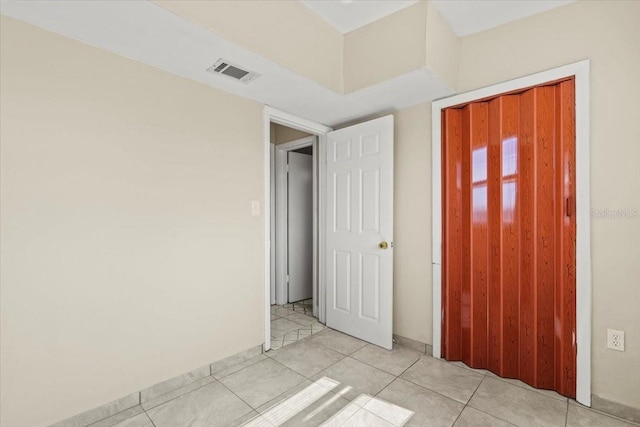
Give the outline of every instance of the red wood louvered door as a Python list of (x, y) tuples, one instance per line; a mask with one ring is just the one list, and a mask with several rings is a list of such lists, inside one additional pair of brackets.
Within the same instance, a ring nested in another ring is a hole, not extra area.
[(570, 79), (443, 110), (443, 284), (442, 351), (445, 359), (462, 361), (471, 367), (487, 369), (502, 377), (517, 378), (535, 387), (555, 390), (566, 396), (575, 397), (576, 382), (575, 211), (575, 117), (574, 80)]

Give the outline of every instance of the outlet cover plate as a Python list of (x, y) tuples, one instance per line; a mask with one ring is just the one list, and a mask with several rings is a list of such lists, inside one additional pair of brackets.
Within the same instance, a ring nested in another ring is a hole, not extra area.
[(619, 351), (624, 351), (625, 344), (624, 335), (624, 331), (622, 331), (611, 329), (607, 329), (607, 347), (614, 350)]

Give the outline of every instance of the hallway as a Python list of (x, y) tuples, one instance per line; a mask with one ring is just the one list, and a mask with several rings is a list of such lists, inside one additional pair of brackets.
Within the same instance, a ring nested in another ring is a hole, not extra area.
[(290, 304), (280, 305), (271, 305), (271, 349), (275, 350), (309, 336), (325, 329), (324, 325), (320, 323), (313, 317), (312, 306), (312, 300), (310, 299)]

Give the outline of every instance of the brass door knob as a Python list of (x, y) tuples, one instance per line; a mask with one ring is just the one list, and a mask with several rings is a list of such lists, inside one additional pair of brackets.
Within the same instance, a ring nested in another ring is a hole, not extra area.
[(384, 242), (379, 243), (379, 248), (384, 250), (388, 248), (389, 246), (387, 242), (386, 241), (382, 241)]

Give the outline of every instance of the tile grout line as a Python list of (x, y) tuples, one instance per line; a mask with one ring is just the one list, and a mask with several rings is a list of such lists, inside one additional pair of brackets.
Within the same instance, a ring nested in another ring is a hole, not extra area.
[(421, 360), (421, 357), (415, 361), (401, 373), (398, 376), (399, 379), (401, 376), (402, 375), (417, 363)]
[[(350, 356), (352, 355), (366, 346), (366, 345), (355, 351), (345, 356), (345, 354), (330, 348), (322, 344), (318, 343), (311, 343), (320, 346), (330, 350), (342, 356), (343, 357), (330, 365), (309, 377), (306, 374), (300, 373), (299, 374), (311, 381), (313, 381), (313, 377), (318, 375), (332, 367), (348, 358), (354, 361), (361, 363), (385, 373), (389, 375), (394, 376), (394, 374), (385, 371), (369, 364), (353, 358)], [(289, 369), (292, 369), (275, 359), (272, 359)], [(395, 377), (390, 383), (385, 386), (385, 388), (394, 381), (398, 377)]]
[[(277, 348), (272, 348), (273, 351), (278, 350), (286, 346), (284, 343), (285, 341), (289, 341), (288, 345), (304, 339), (310, 338), (311, 336), (315, 335), (312, 328), (313, 324), (308, 325), (304, 325), (297, 323), (302, 327), (289, 332), (285, 333), (281, 336), (283, 340), (283, 345)], [(293, 334), (295, 330), (297, 339), (294, 341), (283, 339), (288, 335)], [(309, 335), (303, 336), (301, 339), (299, 333), (302, 330), (308, 330), (310, 331)], [(273, 337), (273, 339), (278, 339), (281, 337)], [(323, 326), (323, 330), (328, 328)], [(316, 324), (321, 325), (318, 321)]]
[(486, 375), (485, 376), (474, 392), (465, 405), (463, 409), (463, 411), (468, 407), (484, 414), (497, 419), (505, 422), (511, 425), (515, 426), (517, 425), (509, 421), (499, 417), (484, 410), (474, 407), (470, 405), (469, 404), (479, 388), (486, 379), (492, 377), (490, 377)]
[[(222, 386), (239, 399), (247, 405), (251, 410), (251, 411), (256, 412), (259, 416), (263, 415), (258, 412), (257, 408), (255, 408), (250, 404), (229, 388), (223, 383), (219, 381)], [(249, 412), (238, 417), (234, 420), (231, 422), (234, 422), (238, 420), (248, 414)]]
[[(390, 383), (377, 394), (376, 393), (376, 397), (392, 384), (396, 379), (401, 379), (421, 388), (439, 395), (448, 400), (458, 403), (462, 404), (463, 403), (448, 396), (446, 396), (437, 391), (431, 389), (415, 382), (408, 378), (402, 377), (408, 370), (420, 361), (422, 357), (414, 362), (408, 367)], [(484, 381), (484, 377), (474, 391), (472, 395), (464, 405), (457, 417), (452, 426), (454, 426), (457, 421), (468, 404), (480, 385)], [(433, 357), (427, 355), (424, 356)], [(490, 414), (486, 415), (494, 416)], [(487, 375), (485, 374), (483, 377)]]
[(455, 427), (456, 424), (460, 418), (462, 414), (467, 407), (466, 405), (465, 405), (457, 416), (452, 425), (452, 427)]
[[(227, 390), (247, 405), (252, 411), (257, 413), (259, 418), (262, 414), (258, 410), (258, 408), (255, 408), (249, 403), (228, 387), (221, 381), (214, 378), (214, 381), (218, 382)], [(236, 373), (240, 372), (245, 369), (254, 365), (262, 361), (246, 366), (235, 372), (224, 377), (225, 378)], [(238, 420), (249, 413), (242, 415), (234, 420), (234, 422)], [(275, 360), (270, 357), (263, 360)], [(297, 383), (294, 387), (300, 384), (301, 383)], [(285, 368), (290, 369), (286, 365)], [(271, 426), (271, 424), (267, 419), (267, 421)], [(281, 394), (275, 397), (279, 397), (282, 393)], [(296, 371), (291, 371), (294, 372)], [(269, 402), (264, 402), (267, 403)]]
[(90, 427), (109, 418), (113, 417), (133, 408), (135, 408), (135, 406), (139, 406), (140, 405), (136, 405), (129, 408), (117, 412), (113, 414), (95, 421), (88, 424), (83, 425), (82, 427)]
[(255, 408), (247, 402), (246, 403), (253, 409), (260, 414), (260, 412), (258, 412), (258, 408), (268, 403), (272, 400), (278, 398), (278, 397), (294, 388), (299, 386), (301, 384), (306, 380), (310, 380), (310, 379), (303, 375), (286, 366), (278, 361), (273, 359), (270, 359), (278, 363), (284, 367), (286, 369), (297, 375), (298, 375), (305, 379), (299, 382), (294, 385), (288, 389), (284, 391), (268, 401), (262, 404)]
[[(276, 319), (270, 321), (273, 322), (280, 319), (285, 319), (302, 327), (295, 329), (296, 333), (300, 330), (302, 329), (311, 328), (315, 324), (320, 324), (322, 323), (318, 322), (316, 318), (311, 316), (306, 316), (315, 319), (313, 320), (315, 321), (310, 324), (303, 324), (294, 320), (291, 320), (287, 317), (280, 317)], [(293, 333), (293, 331), (288, 331), (290, 332), (285, 332), (284, 331), (283, 336)]]
[[(326, 367), (316, 374), (314, 376), (333, 366), (346, 358), (348, 358), (354, 361), (359, 362), (392, 376), (399, 377), (392, 373), (386, 371), (361, 360), (350, 357), (366, 347), (372, 344), (364, 342), (366, 344), (350, 353), (346, 354), (340, 352), (321, 343), (312, 343), (313, 344), (318, 345), (334, 352), (343, 356), (341, 359)], [(403, 373), (417, 362), (421, 358), (417, 358), (419, 359), (414, 362), (406, 369), (401, 373)], [(325, 330), (333, 330), (333, 329), (325, 327)], [(306, 377), (303, 373), (302, 375), (309, 379), (312, 377)], [(421, 354), (417, 350), (416, 353)], [(351, 338), (358, 339), (353, 337)]]
[[(339, 360), (335, 362), (323, 369), (309, 377), (306, 374), (300, 373), (292, 369), (285, 365), (281, 362), (273, 358), (269, 359), (273, 360), (288, 369), (302, 376), (306, 379), (312, 381), (314, 376), (318, 375), (327, 369), (328, 369), (348, 357), (341, 353), (331, 349), (329, 349), (344, 357)], [(316, 344), (319, 345), (321, 344)], [(327, 348), (329, 347), (324, 347)]]
[[(260, 406), (263, 406), (285, 395), (291, 391), (298, 387), (306, 381), (301, 381), (301, 382), (284, 391), (271, 399)], [(318, 384), (321, 387), (326, 390), (330, 393), (340, 397), (334, 390), (327, 387), (322, 384)], [(285, 400), (279, 400), (278, 402), (271, 405), (264, 411), (266, 412), (282, 403)], [(307, 381), (312, 381), (311, 379), (299, 373)], [(285, 366), (288, 369), (296, 373), (298, 372), (292, 370), (292, 369)], [(316, 384), (314, 380), (311, 385)], [(261, 415), (262, 415), (257, 409), (255, 410)], [(296, 394), (294, 392), (290, 397)]]
[[(260, 415), (262, 415), (258, 412), (258, 408), (254, 408), (251, 404), (243, 399), (221, 381), (213, 378), (233, 394), (249, 406), (253, 410)], [(276, 360), (271, 357), (267, 357), (269, 358), (264, 360), (271, 360), (281, 365), (281, 366), (297, 375), (299, 375), (306, 380), (311, 380), (304, 375), (297, 372), (288, 367), (277, 360)], [(273, 399), (277, 398), (291, 389), (300, 385), (304, 381), (301, 381), (290, 388), (284, 391), (277, 396), (276, 395)], [(227, 377), (257, 364), (263, 361), (260, 361), (245, 367), (233, 373), (228, 375)], [(266, 402), (259, 406), (261, 406), (269, 402)]]
[[(447, 399), (454, 401), (454, 402), (462, 404), (460, 401), (448, 396), (446, 396), (438, 391), (432, 390), (428, 387), (426, 387), (413, 381), (409, 378), (401, 376), (410, 369), (423, 358), (421, 357), (414, 362), (397, 377), (414, 385), (424, 389), (441, 396)], [(458, 415), (459, 417), (462, 412), (466, 408), (468, 403), (471, 399), (475, 393), (475, 390), (471, 396)], [(480, 383), (476, 389), (477, 390), (480, 385), (484, 379)], [(426, 355), (429, 357), (434, 357), (430, 356)]]
[(582, 409), (590, 411), (613, 419), (619, 421), (629, 424), (633, 426), (640, 426), (640, 422), (638, 422), (628, 419), (624, 418), (590, 407), (585, 406), (574, 400), (576, 406)]
[(497, 416), (493, 414), (491, 414), (485, 411), (469, 405), (465, 405), (465, 407), (463, 410), (467, 408), (468, 407), (476, 411), (480, 412), (493, 418), (497, 419), (515, 427), (519, 426), (515, 424), (510, 421), (504, 419)]
[(393, 376), (395, 377), (395, 379), (399, 378), (404, 372), (416, 363), (421, 359), (419, 359), (412, 363), (409, 367), (404, 370), (398, 375), (395, 374), (391, 372), (385, 371), (385, 370), (378, 367), (370, 364), (370, 363), (351, 357), (353, 355), (366, 347), (367, 346), (365, 346), (347, 356), (348, 357), (355, 361), (359, 362), (376, 369)]
[[(399, 374), (398, 376), (394, 376), (396, 377), (386, 385), (377, 393), (376, 393), (375, 397), (377, 397), (393, 383), (398, 379), (400, 378)], [(412, 366), (417, 362), (417, 360), (411, 364), (407, 369), (408, 369)], [(400, 375), (406, 371), (406, 369), (400, 374)], [(366, 362), (361, 362), (364, 363)], [(395, 374), (390, 374), (393, 375)]]
[(464, 405), (453, 424), (454, 427), (460, 417), (464, 411), (469, 405), (469, 403), (475, 395), (477, 391), (480, 387), (486, 378), (486, 371), (485, 374), (482, 379), (478, 384), (469, 398)]
[[(260, 416), (263, 415), (258, 411), (259, 405), (257, 409), (255, 408), (249, 403), (228, 387), (221, 381), (217, 380), (214, 378), (217, 382), (219, 382), (222, 386), (239, 399), (247, 405), (251, 410), (255, 412)], [(246, 369), (251, 366), (252, 366), (256, 365), (254, 364), (247, 366), (237, 371), (232, 374), (229, 374), (227, 377), (234, 374)], [(242, 417), (246, 415), (247, 414), (244, 414), (232, 421), (236, 421)], [(264, 360), (275, 360), (271, 358), (267, 359)], [(297, 383), (294, 387), (300, 384), (301, 383)], [(281, 394), (273, 398), (279, 397), (282, 393)], [(289, 369), (290, 370), (291, 369), (285, 366), (285, 368)], [(259, 361), (255, 364), (260, 363)], [(291, 371), (294, 372), (295, 374), (295, 371)], [(269, 402), (264, 402), (267, 403)]]
[[(191, 393), (201, 389), (216, 382), (221, 382), (217, 380), (217, 379), (210, 375), (214, 381), (200, 386), (194, 389), (181, 394), (149, 408), (148, 410), (154, 409), (167, 403), (178, 399)], [(164, 395), (171, 393), (172, 391), (179, 390), (178, 388), (163, 394), (157, 397), (158, 398)], [(191, 383), (181, 387), (180, 388), (185, 387), (196, 382), (196, 381), (191, 382)], [(147, 412), (147, 409), (143, 407), (141, 402), (140, 405), (145, 412)], [(148, 400), (152, 401), (153, 399)]]
[[(145, 415), (153, 427), (157, 427), (155, 423), (147, 411), (142, 405), (142, 393), (140, 390), (139, 395), (139, 404)], [(209, 369), (211, 372), (211, 364), (209, 364)]]
[[(430, 389), (414, 382), (401, 376), (408, 371), (412, 367), (422, 359), (422, 356), (421, 356), (396, 377), (388, 384), (381, 390), (376, 394), (376, 398), (394, 382), (399, 379), (409, 382), (416, 386), (437, 394), (448, 400), (458, 403), (462, 403), (448, 396), (446, 396), (436, 391)], [(472, 395), (467, 402), (463, 407), (460, 412), (457, 416), (452, 425), (452, 427), (456, 425), (454, 424), (456, 423), (469, 402), (479, 387), (482, 382), (482, 380)], [(425, 352), (424, 356), (428, 356)]]
[[(239, 369), (238, 370), (225, 375), (218, 378), (214, 377), (215, 373), (211, 375), (215, 381), (221, 382), (221, 380), (241, 371), (248, 368), (253, 366), (267, 359), (263, 359), (254, 362)], [(269, 356), (266, 356), (264, 352), (244, 361), (231, 366), (223, 370), (217, 372), (222, 372), (237, 366), (255, 358), (262, 355), (267, 358)]]
[[(124, 409), (112, 414), (105, 417), (84, 425), (80, 427), (90, 427), (109, 418), (114, 417), (124, 412), (132, 409), (136, 407), (136, 406), (140, 406), (143, 410), (144, 412), (144, 407), (143, 409), (140, 402), (141, 396), (141, 392), (138, 392), (139, 395), (138, 400), (138, 404), (125, 409)], [(140, 414), (135, 414), (134, 417), (139, 415)], [(67, 420), (62, 420), (65, 421)]]
[[(522, 382), (522, 381), (516, 378), (509, 378), (501, 377), (494, 373), (487, 370), (485, 376), (492, 379), (501, 381), (510, 385), (512, 385), (528, 391), (534, 392), (543, 396), (551, 398), (560, 401), (568, 401), (568, 397), (560, 395), (564, 398), (562, 400), (544, 393), (546, 391), (551, 391), (557, 393), (555, 390), (547, 389), (536, 388), (525, 383), (519, 384), (515, 384), (506, 380), (514, 380)], [(488, 375), (490, 372), (494, 375)]]
[(156, 425), (152, 418), (151, 417), (145, 409), (143, 408), (144, 413), (147, 417), (151, 423), (153, 427), (156, 427)]
[[(453, 400), (459, 403), (463, 403), (459, 401), (450, 397), (444, 395), (434, 390), (432, 390), (419, 384), (418, 384), (410, 379), (405, 377), (401, 377), (404, 379), (414, 384), (427, 389), (448, 398)], [(468, 369), (453, 365), (449, 365), (452, 366), (456, 368), (461, 369), (462, 369), (468, 372), (475, 373), (471, 370), (468, 370)], [(474, 374), (484, 377), (483, 378), (480, 383), (481, 384), (484, 380), (485, 377), (486, 379), (486, 374), (484, 375), (477, 373)], [(428, 357), (433, 358), (432, 356), (426, 355), (424, 356)], [(414, 363), (414, 364), (418, 362), (422, 357), (421, 358)], [(407, 371), (405, 370), (401, 375), (405, 373)], [(476, 391), (479, 386), (479, 384), (476, 388)], [(475, 394), (475, 389), (472, 395)], [(445, 360), (443, 363), (447, 363)], [(406, 369), (410, 369), (410, 367)]]
[(415, 382), (408, 378), (404, 377), (399, 377), (402, 379), (412, 384), (425, 389), (429, 391), (437, 394), (443, 397), (456, 402), (460, 404), (462, 404), (466, 406), (464, 403), (443, 394), (437, 391), (431, 389)]
[(362, 406), (346, 419), (341, 425), (343, 425), (347, 423), (350, 419), (357, 415), (360, 411), (364, 411), (372, 415), (380, 420), (389, 424), (393, 425), (392, 423), (378, 415), (366, 409)]

